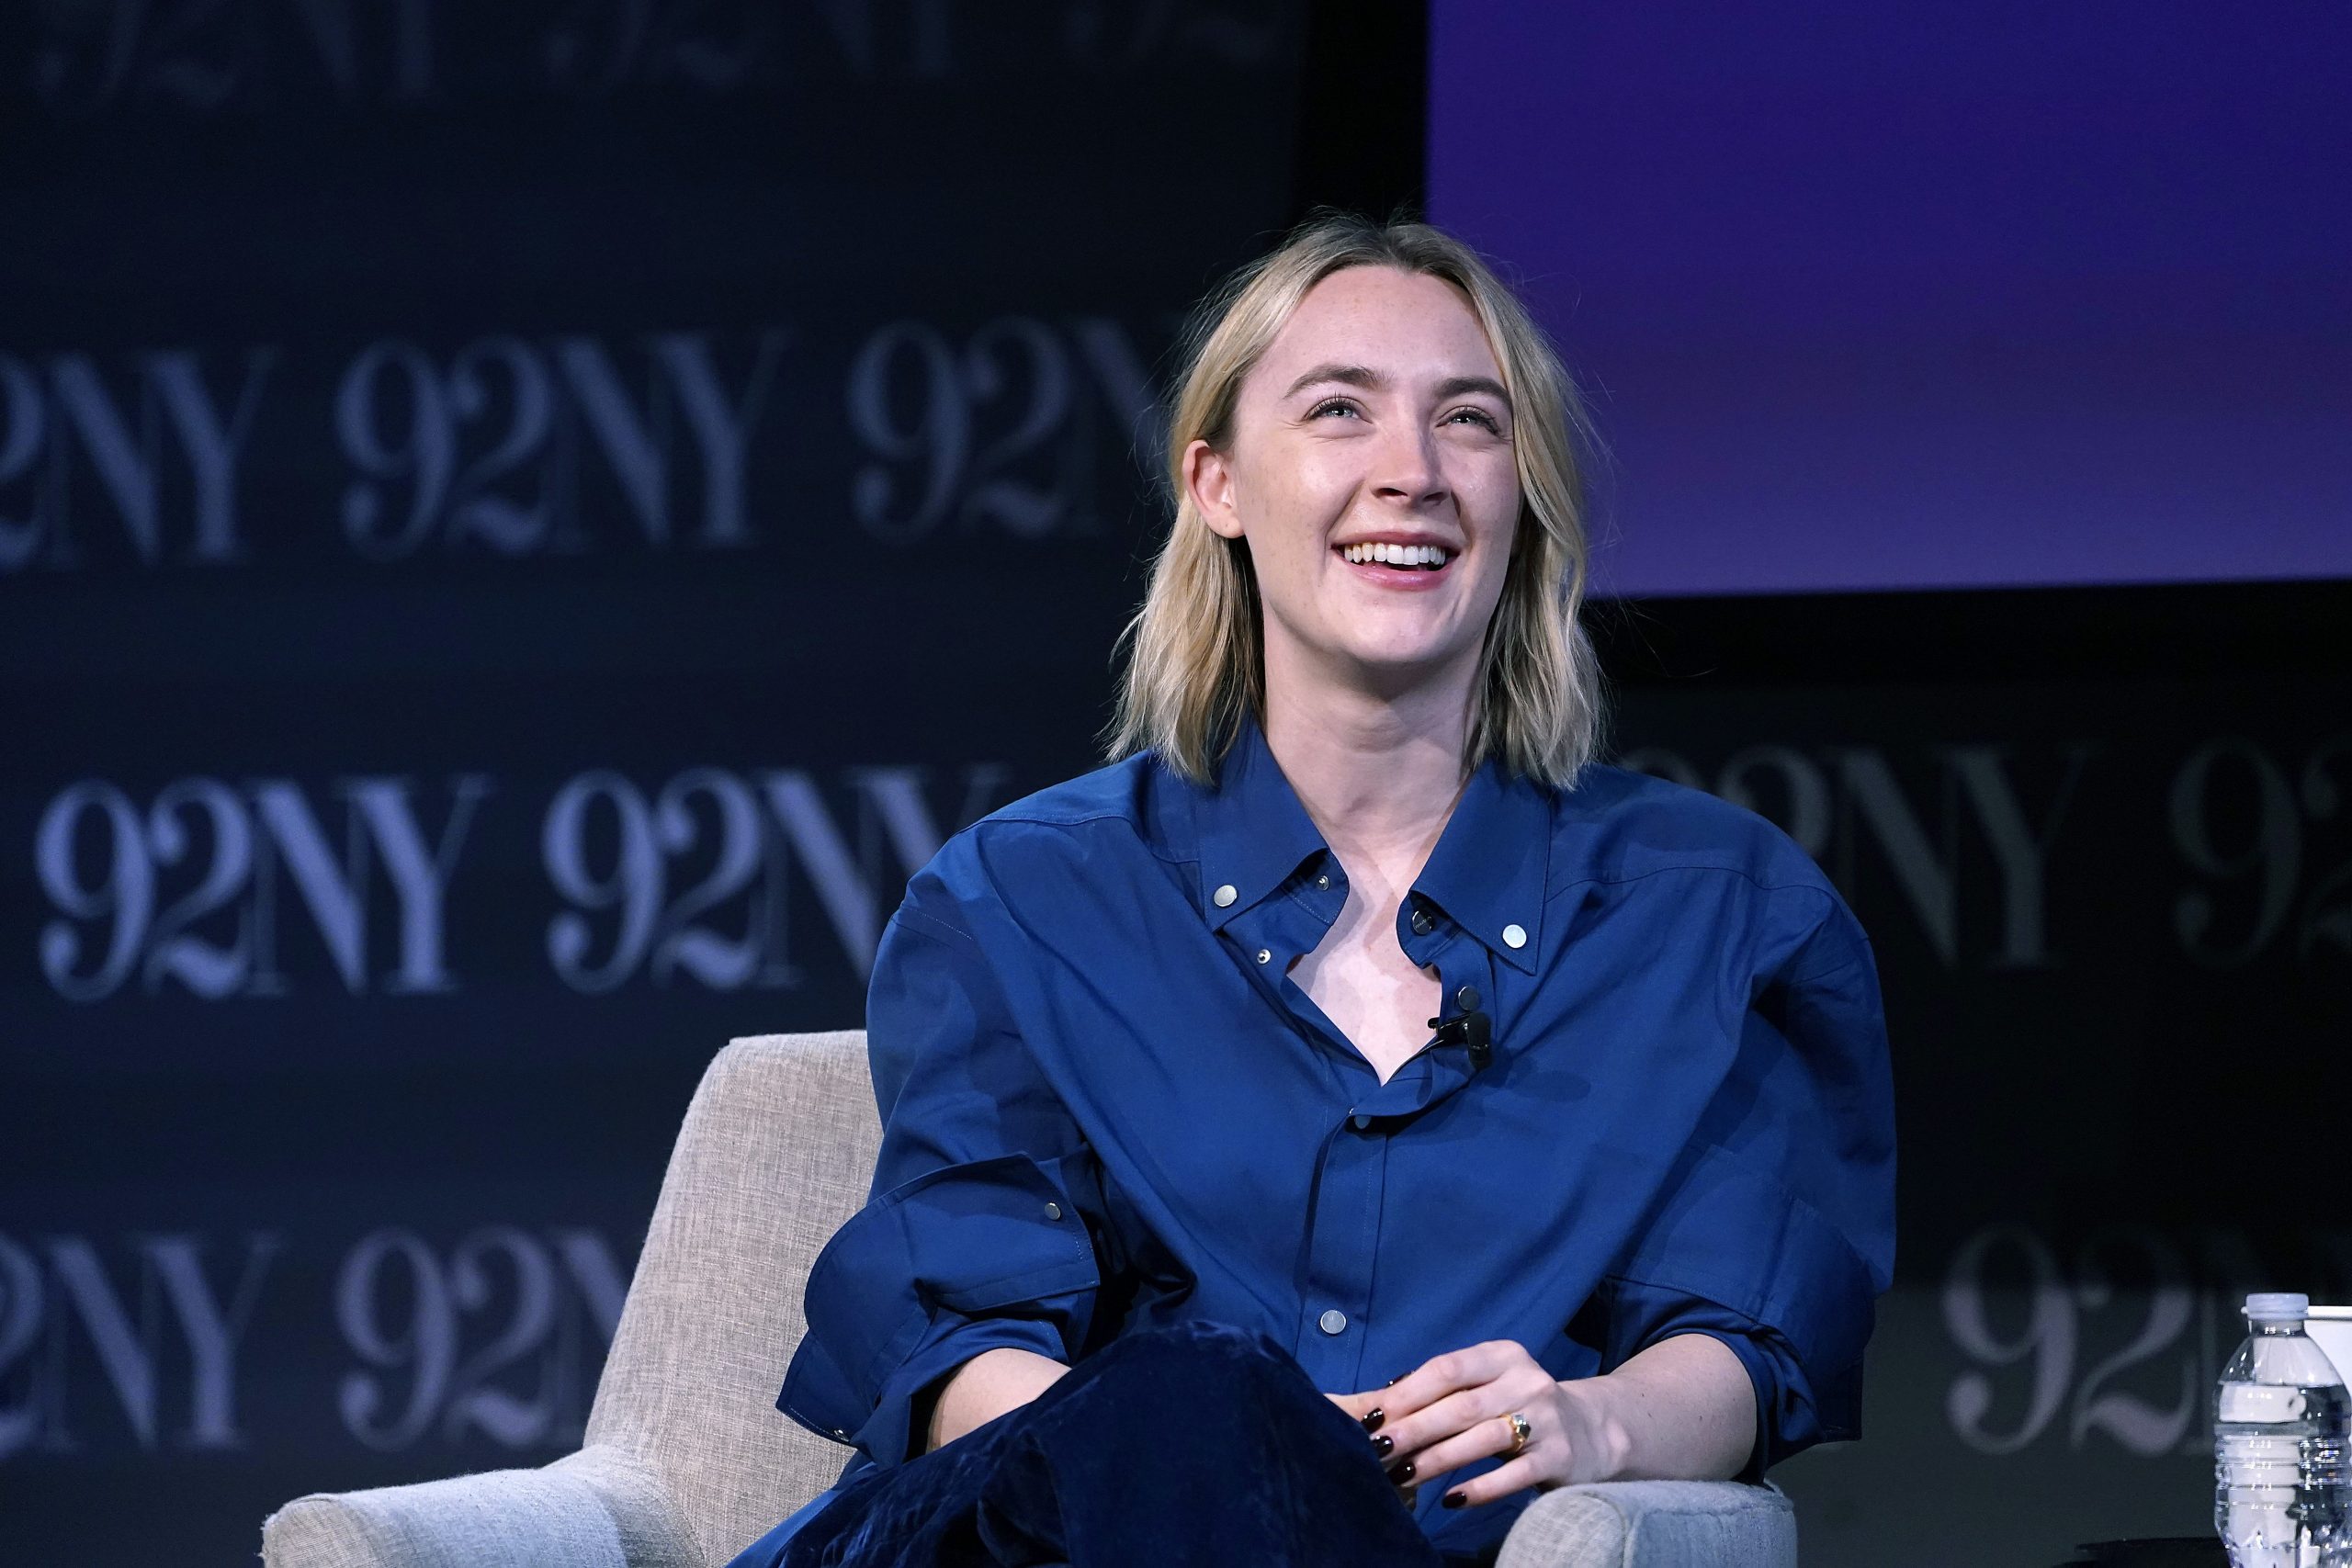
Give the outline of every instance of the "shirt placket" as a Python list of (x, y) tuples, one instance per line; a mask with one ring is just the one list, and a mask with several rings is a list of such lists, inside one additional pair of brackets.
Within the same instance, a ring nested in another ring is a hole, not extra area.
[[(1336, 1116), (1319, 1149), (1306, 1217), (1299, 1319), (1294, 1337), (1293, 1354), (1321, 1389), (1345, 1393), (1361, 1388), (1375, 1333), (1374, 1289), (1396, 1145), (1428, 1108), (1459, 1089), (1470, 1075), (1460, 1047), (1441, 1047), (1408, 1061), (1385, 1084), (1287, 975), (1289, 963), (1319, 942), (1344, 903), (1345, 887), (1337, 872), (1325, 868), (1227, 929), (1241, 943), (1264, 988), (1308, 1035), (1322, 1039), (1338, 1057)], [(1449, 922), (1431, 913), (1413, 924), (1404, 950), (1416, 963), (1438, 968), (1442, 989), (1441, 1018), (1476, 1008), (1492, 979), (1490, 954)]]

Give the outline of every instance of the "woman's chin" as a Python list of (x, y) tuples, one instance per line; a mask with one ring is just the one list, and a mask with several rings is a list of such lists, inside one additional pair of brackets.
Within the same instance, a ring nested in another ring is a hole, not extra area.
[(1441, 645), (1400, 649), (1393, 642), (1350, 650), (1340, 663), (1350, 687), (1390, 698), (1425, 690), (1444, 690), (1457, 683), (1453, 678), (1463, 662), (1464, 651)]
[(1351, 617), (1346, 624), (1277, 632), (1270, 615), (1269, 674), (1278, 685), (1304, 684), (1394, 697), (1419, 691), (1453, 691), (1466, 701), (1468, 681), (1475, 673), (1480, 650), (1476, 638), (1464, 638), (1458, 626), (1432, 624), (1431, 617), (1372, 615)]

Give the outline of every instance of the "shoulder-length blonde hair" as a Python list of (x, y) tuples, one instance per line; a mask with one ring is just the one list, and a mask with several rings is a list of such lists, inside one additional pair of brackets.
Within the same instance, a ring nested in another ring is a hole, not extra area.
[(1173, 525), (1151, 568), (1145, 599), (1118, 641), (1129, 650), (1105, 750), (1112, 760), (1151, 748), (1170, 769), (1196, 783), (1208, 784), (1246, 713), (1264, 722), (1263, 636), (1258, 585), (1245, 540), (1221, 537), (1203, 519), (1183, 481), (1183, 454), (1195, 438), (1226, 449), (1241, 385), (1311, 287), (1350, 266), (1383, 265), (1451, 283), (1475, 311), (1496, 355), (1514, 413), (1514, 452), (1522, 502), (1500, 600), (1487, 632), (1466, 739), (1465, 769), (1493, 756), (1509, 771), (1564, 789), (1602, 745), (1602, 685), (1596, 655), (1578, 618), (1589, 577), (1578, 446), (1589, 444), (1589, 425), (1560, 358), (1517, 298), (1467, 245), (1430, 225), (1319, 213), (1271, 253), (1240, 269), (1197, 308), (1186, 333), (1167, 434), (1165, 478), (1173, 494)]

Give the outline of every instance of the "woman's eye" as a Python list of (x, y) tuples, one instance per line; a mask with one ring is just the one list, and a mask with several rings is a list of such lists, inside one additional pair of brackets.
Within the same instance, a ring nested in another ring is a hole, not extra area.
[(1347, 412), (1352, 415), (1355, 412), (1352, 404), (1344, 400), (1335, 399), (1327, 400), (1310, 409), (1308, 419), (1319, 418), (1328, 412), (1335, 411)]
[(1469, 418), (1494, 434), (1500, 434), (1500, 423), (1491, 415), (1483, 411), (1472, 408), (1455, 410), (1449, 419)]

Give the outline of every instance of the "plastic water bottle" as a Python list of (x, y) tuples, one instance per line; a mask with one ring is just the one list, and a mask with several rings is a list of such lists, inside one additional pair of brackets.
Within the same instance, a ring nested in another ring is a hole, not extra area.
[(2221, 1374), (2217, 1398), (2215, 1524), (2233, 1568), (2352, 1568), (2352, 1400), (2330, 1359), (2303, 1331), (2309, 1299), (2301, 1294), (2261, 1293), (2248, 1296), (2244, 1309), (2252, 1331)]

